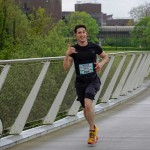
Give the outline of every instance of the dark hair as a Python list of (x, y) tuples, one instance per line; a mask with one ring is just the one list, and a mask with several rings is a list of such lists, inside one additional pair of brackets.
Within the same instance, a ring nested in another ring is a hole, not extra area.
[(74, 33), (76, 33), (78, 28), (84, 28), (86, 31), (86, 26), (84, 25), (76, 25), (74, 29)]

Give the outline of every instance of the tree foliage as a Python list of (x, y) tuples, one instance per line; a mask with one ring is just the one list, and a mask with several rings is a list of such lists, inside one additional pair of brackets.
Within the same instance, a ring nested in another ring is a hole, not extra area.
[(76, 12), (72, 13), (69, 17), (68, 15), (67, 21), (67, 24), (69, 28), (70, 34), (71, 37), (74, 33), (73, 34), (73, 30), (75, 26), (75, 25), (79, 24), (83, 24), (87, 26), (88, 34), (88, 38), (89, 36), (90, 41), (94, 42), (98, 42), (98, 40), (97, 36), (99, 32), (99, 27), (97, 23), (96, 24), (96, 20), (91, 17), (88, 13), (84, 12)]
[[(0, 3), (0, 34), (0, 59), (24, 58), (34, 57), (38, 57), (51, 56), (58, 54), (57, 53), (53, 51), (59, 50), (60, 53), (60, 48), (62, 48), (62, 46), (56, 47), (65, 41), (65, 38), (61, 35), (56, 32), (56, 30), (54, 33), (54, 24), (51, 18), (47, 16), (46, 15), (45, 10), (42, 8), (37, 9), (34, 13), (30, 14), (27, 15), (23, 13), (15, 3), (11, 0), (1, 0)], [(49, 47), (52, 47), (52, 41), (56, 44), (55, 49), (54, 46), (52, 51)]]
[(108, 38), (103, 41), (103, 46), (107, 46), (118, 47), (124, 47), (131, 46), (129, 47), (133, 46), (130, 40), (130, 38), (122, 37), (121, 39), (120, 37), (118, 38), (111, 37), (113, 38)]
[(26, 39), (27, 34), (29, 31), (29, 23), (26, 17), (19, 8), (15, 4), (12, 0), (1, 0), (0, 11), (0, 50), (2, 54), (0, 56), (1, 59), (6, 59), (12, 56), (16, 51), (17, 47), (19, 48), (19, 47)]
[(37, 11), (36, 11), (33, 13), (28, 15), (29, 20), (31, 25), (31, 32), (32, 34), (44, 36), (47, 35), (48, 31), (52, 28), (53, 24), (53, 22), (52, 18), (51, 18), (47, 16), (44, 8), (38, 8)]
[(132, 36), (132, 42), (141, 47), (150, 47), (150, 16), (142, 18), (137, 24), (136, 24), (134, 29), (131, 34)]
[(29, 14), (25, 14), (16, 4), (13, 0), (0, 0), (0, 59), (10, 59), (38, 57), (42, 57), (57, 56), (64, 55), (68, 44), (68, 39), (72, 39), (74, 33), (73, 32), (74, 26), (78, 24), (84, 24), (87, 26), (89, 34), (89, 39), (94, 42), (98, 42), (97, 33), (98, 35), (99, 30), (98, 26), (95, 20), (88, 14), (84, 12), (75, 12), (70, 15), (66, 20), (61, 20), (55, 24), (52, 18), (48, 16), (43, 8), (39, 8), (35, 10)]

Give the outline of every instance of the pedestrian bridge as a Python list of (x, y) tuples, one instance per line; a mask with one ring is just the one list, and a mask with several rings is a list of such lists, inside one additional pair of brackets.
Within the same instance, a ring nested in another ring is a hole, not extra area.
[[(50, 57), (48, 58), (25, 59), (17, 60), (6, 60), (0, 61), (0, 107), (0, 133), (2, 136), (0, 140), (0, 149), (25, 150), (23, 149), (34, 150), (44, 150), (51, 149), (55, 150), (62, 149), (88, 149), (86, 142), (88, 135), (88, 127), (84, 119), (80, 105), (76, 100), (76, 96), (74, 88), (74, 66), (67, 72), (63, 70), (62, 63), (64, 57)], [(150, 134), (149, 130), (150, 122), (150, 101), (149, 103), (150, 95), (149, 91), (150, 89), (150, 51), (145, 52), (135, 52), (115, 53), (109, 54), (110, 60), (109, 62), (98, 75), (100, 76), (102, 82), (101, 87), (95, 98), (93, 105), (96, 115), (96, 123), (99, 127), (99, 141), (94, 149), (101, 149), (106, 150), (110, 149), (119, 150), (131, 149), (142, 150), (148, 150), (150, 146)]]

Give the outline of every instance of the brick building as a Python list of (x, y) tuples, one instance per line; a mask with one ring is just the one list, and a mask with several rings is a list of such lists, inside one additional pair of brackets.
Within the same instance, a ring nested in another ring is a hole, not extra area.
[(75, 4), (75, 11), (79, 11), (79, 12), (83, 11), (89, 14), (96, 20), (99, 25), (101, 25), (102, 20), (101, 22), (102, 17), (101, 8), (101, 4), (93, 3), (78, 3), (80, 4)]
[(45, 8), (47, 15), (51, 16), (54, 20), (55, 21), (57, 21), (61, 19), (62, 17), (62, 4), (61, 0), (15, 0), (16, 2), (21, 8), (25, 13), (27, 13), (31, 12), (35, 9), (40, 8), (38, 7)]
[[(97, 22), (100, 26), (125, 26), (129, 25), (129, 26), (134, 24), (134, 20), (132, 19), (113, 19), (113, 15), (111, 14), (112, 15), (107, 15), (107, 14), (102, 12), (101, 10), (102, 4), (98, 3), (82, 3), (80, 0), (80, 3), (75, 4), (75, 11), (79, 11), (79, 12), (83, 11), (91, 15)], [(64, 16), (67, 14), (63, 14)]]

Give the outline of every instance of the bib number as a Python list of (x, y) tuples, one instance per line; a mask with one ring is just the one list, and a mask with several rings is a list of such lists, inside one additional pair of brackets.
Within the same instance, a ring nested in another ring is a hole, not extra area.
[(89, 63), (87, 64), (79, 64), (79, 68), (80, 74), (83, 74), (81, 75), (90, 73), (94, 72), (94, 70), (93, 63)]

